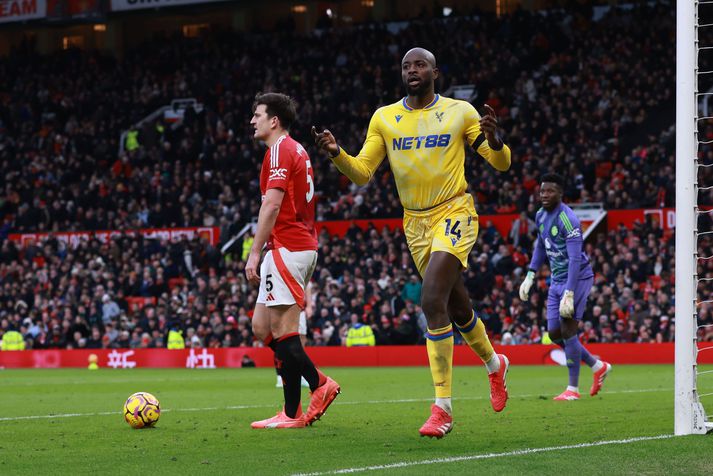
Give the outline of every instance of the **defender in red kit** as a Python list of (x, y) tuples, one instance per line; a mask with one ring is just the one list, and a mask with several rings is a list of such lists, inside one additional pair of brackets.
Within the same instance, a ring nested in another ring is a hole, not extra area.
[[(259, 293), (253, 318), (253, 333), (275, 351), (275, 367), (282, 378), (285, 403), (283, 409), (274, 417), (252, 423), (252, 428), (300, 428), (311, 424), (321, 417), (340, 391), (339, 385), (316, 368), (302, 347), (298, 332), (299, 313), (305, 306), (305, 288), (311, 277), (317, 261), (317, 241), (314, 223), (314, 175), (309, 157), (303, 146), (289, 136), (289, 129), (296, 118), (296, 105), (290, 97), (275, 92), (256, 95), (251, 123), (255, 130), (254, 137), (268, 146), (262, 165), (260, 181), (262, 200), (255, 237), (246, 265), (246, 277), (251, 283), (259, 285)], [(311, 392), (310, 403), (306, 415), (301, 410), (301, 376), (308, 381)], [(260, 266), (260, 257), (265, 244), (267, 251)]]

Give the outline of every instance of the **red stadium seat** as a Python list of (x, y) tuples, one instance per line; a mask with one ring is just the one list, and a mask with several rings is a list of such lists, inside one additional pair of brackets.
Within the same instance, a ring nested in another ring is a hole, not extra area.
[(612, 162), (601, 162), (596, 165), (596, 169), (595, 173), (598, 178), (605, 178), (609, 177), (613, 168)]
[(129, 308), (129, 314), (132, 315), (142, 309), (147, 305), (156, 305), (156, 298), (152, 297), (134, 296), (130, 296), (125, 298)]
[(168, 283), (169, 289), (173, 290), (176, 287), (180, 287), (184, 286), (186, 282), (185, 278), (184, 278), (178, 277), (180, 278), (172, 278), (168, 280)]

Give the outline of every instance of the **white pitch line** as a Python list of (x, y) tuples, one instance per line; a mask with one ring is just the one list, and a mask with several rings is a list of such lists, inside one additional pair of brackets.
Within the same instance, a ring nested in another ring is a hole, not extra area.
[[(121, 414), (121, 412), (113, 411), (106, 411), (105, 412), (75, 413), (19, 416), (5, 417), (0, 417), (0, 422), (10, 421), (81, 417), (85, 417), (111, 415)], [(169, 412), (192, 412), (226, 410), (236, 410), (270, 408), (275, 408), (276, 404), (264, 404), (262, 405), (240, 405), (221, 407), (186, 408), (162, 409), (162, 413)], [(414, 398), (412, 399), (376, 400), (360, 401), (348, 401), (338, 400), (333, 404), (338, 406), (347, 405), (380, 404), (392, 404), (411, 403), (430, 402), (434, 398)], [(660, 392), (670, 392), (674, 389), (659, 389), (641, 389), (614, 391), (605, 392), (607, 395), (612, 394), (645, 393)], [(490, 397), (480, 396), (474, 396), (470, 397), (463, 397), (453, 398), (454, 401), (470, 401), (487, 399)], [(509, 398), (531, 398), (540, 396), (543, 394), (523, 394), (519, 395), (513, 395)]]
[[(184, 382), (186, 379), (176, 378), (154, 378), (147, 376), (144, 378), (136, 378), (116, 379), (112, 378), (102, 379), (96, 379), (74, 380), (38, 381), (24, 382), (17, 379), (4, 379), (3, 382), (8, 386), (38, 386), (59, 385), (92, 385), (104, 383), (109, 384), (148, 382), (152, 383), (161, 382)], [(216, 379), (212, 378), (190, 377), (192, 382), (205, 381), (212, 381)]]
[(449, 463), (499, 458), (506, 457), (527, 455), (548, 452), (601, 446), (617, 444), (626, 444), (644, 441), (659, 440), (673, 438), (675, 435), (663, 435), (643, 437), (635, 437), (626, 439), (602, 441), (550, 447), (536, 448), (530, 448), (500, 453), (494, 453), (470, 455), (415, 461), (405, 461), (389, 464), (360, 467), (346, 468), (342, 469), (308, 473), (298, 473), (292, 476), (319, 476), (333, 474), (344, 474), (373, 471), (401, 468), (424, 465)]
[(46, 419), (59, 418), (82, 417), (108, 415), (121, 414), (121, 412), (95, 412), (91, 413), (69, 413), (61, 414), (39, 415), (20, 416), (12, 417), (0, 417), (0, 421), (12, 421), (25, 420)]

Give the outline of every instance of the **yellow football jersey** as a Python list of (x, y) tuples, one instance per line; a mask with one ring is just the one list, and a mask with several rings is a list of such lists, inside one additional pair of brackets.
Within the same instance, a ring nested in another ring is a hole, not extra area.
[(467, 187), (465, 176), (465, 142), (469, 144), (497, 170), (504, 171), (510, 167), (510, 150), (506, 144), (500, 151), (492, 150), (480, 129), (480, 116), (473, 106), (467, 102), (435, 95), (434, 101), (423, 109), (413, 109), (408, 106), (405, 98), (396, 103), (379, 108), (372, 116), (364, 145), (356, 157), (351, 156), (341, 149), (338, 155), (332, 159), (339, 170), (358, 185), (364, 185), (369, 181), (384, 158), (388, 156), (402, 205), (408, 210), (426, 210), (465, 192)]

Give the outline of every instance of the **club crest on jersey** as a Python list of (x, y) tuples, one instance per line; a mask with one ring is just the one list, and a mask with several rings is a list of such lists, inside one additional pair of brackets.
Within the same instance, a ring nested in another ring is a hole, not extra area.
[(395, 118), (396, 122), (399, 123), (403, 116), (401, 115), (396, 115)]
[(550, 231), (552, 236), (554, 237), (558, 235), (559, 231), (557, 227), (558, 226), (552, 226)]
[(435, 113), (436, 119), (440, 122), (438, 123), (442, 122), (442, 120), (444, 113), (442, 112), (437, 112)]
[(270, 175), (268, 179), (268, 180), (279, 179), (286, 179), (286, 175), (287, 169), (285, 168), (273, 168), (275, 169), (270, 169)]

